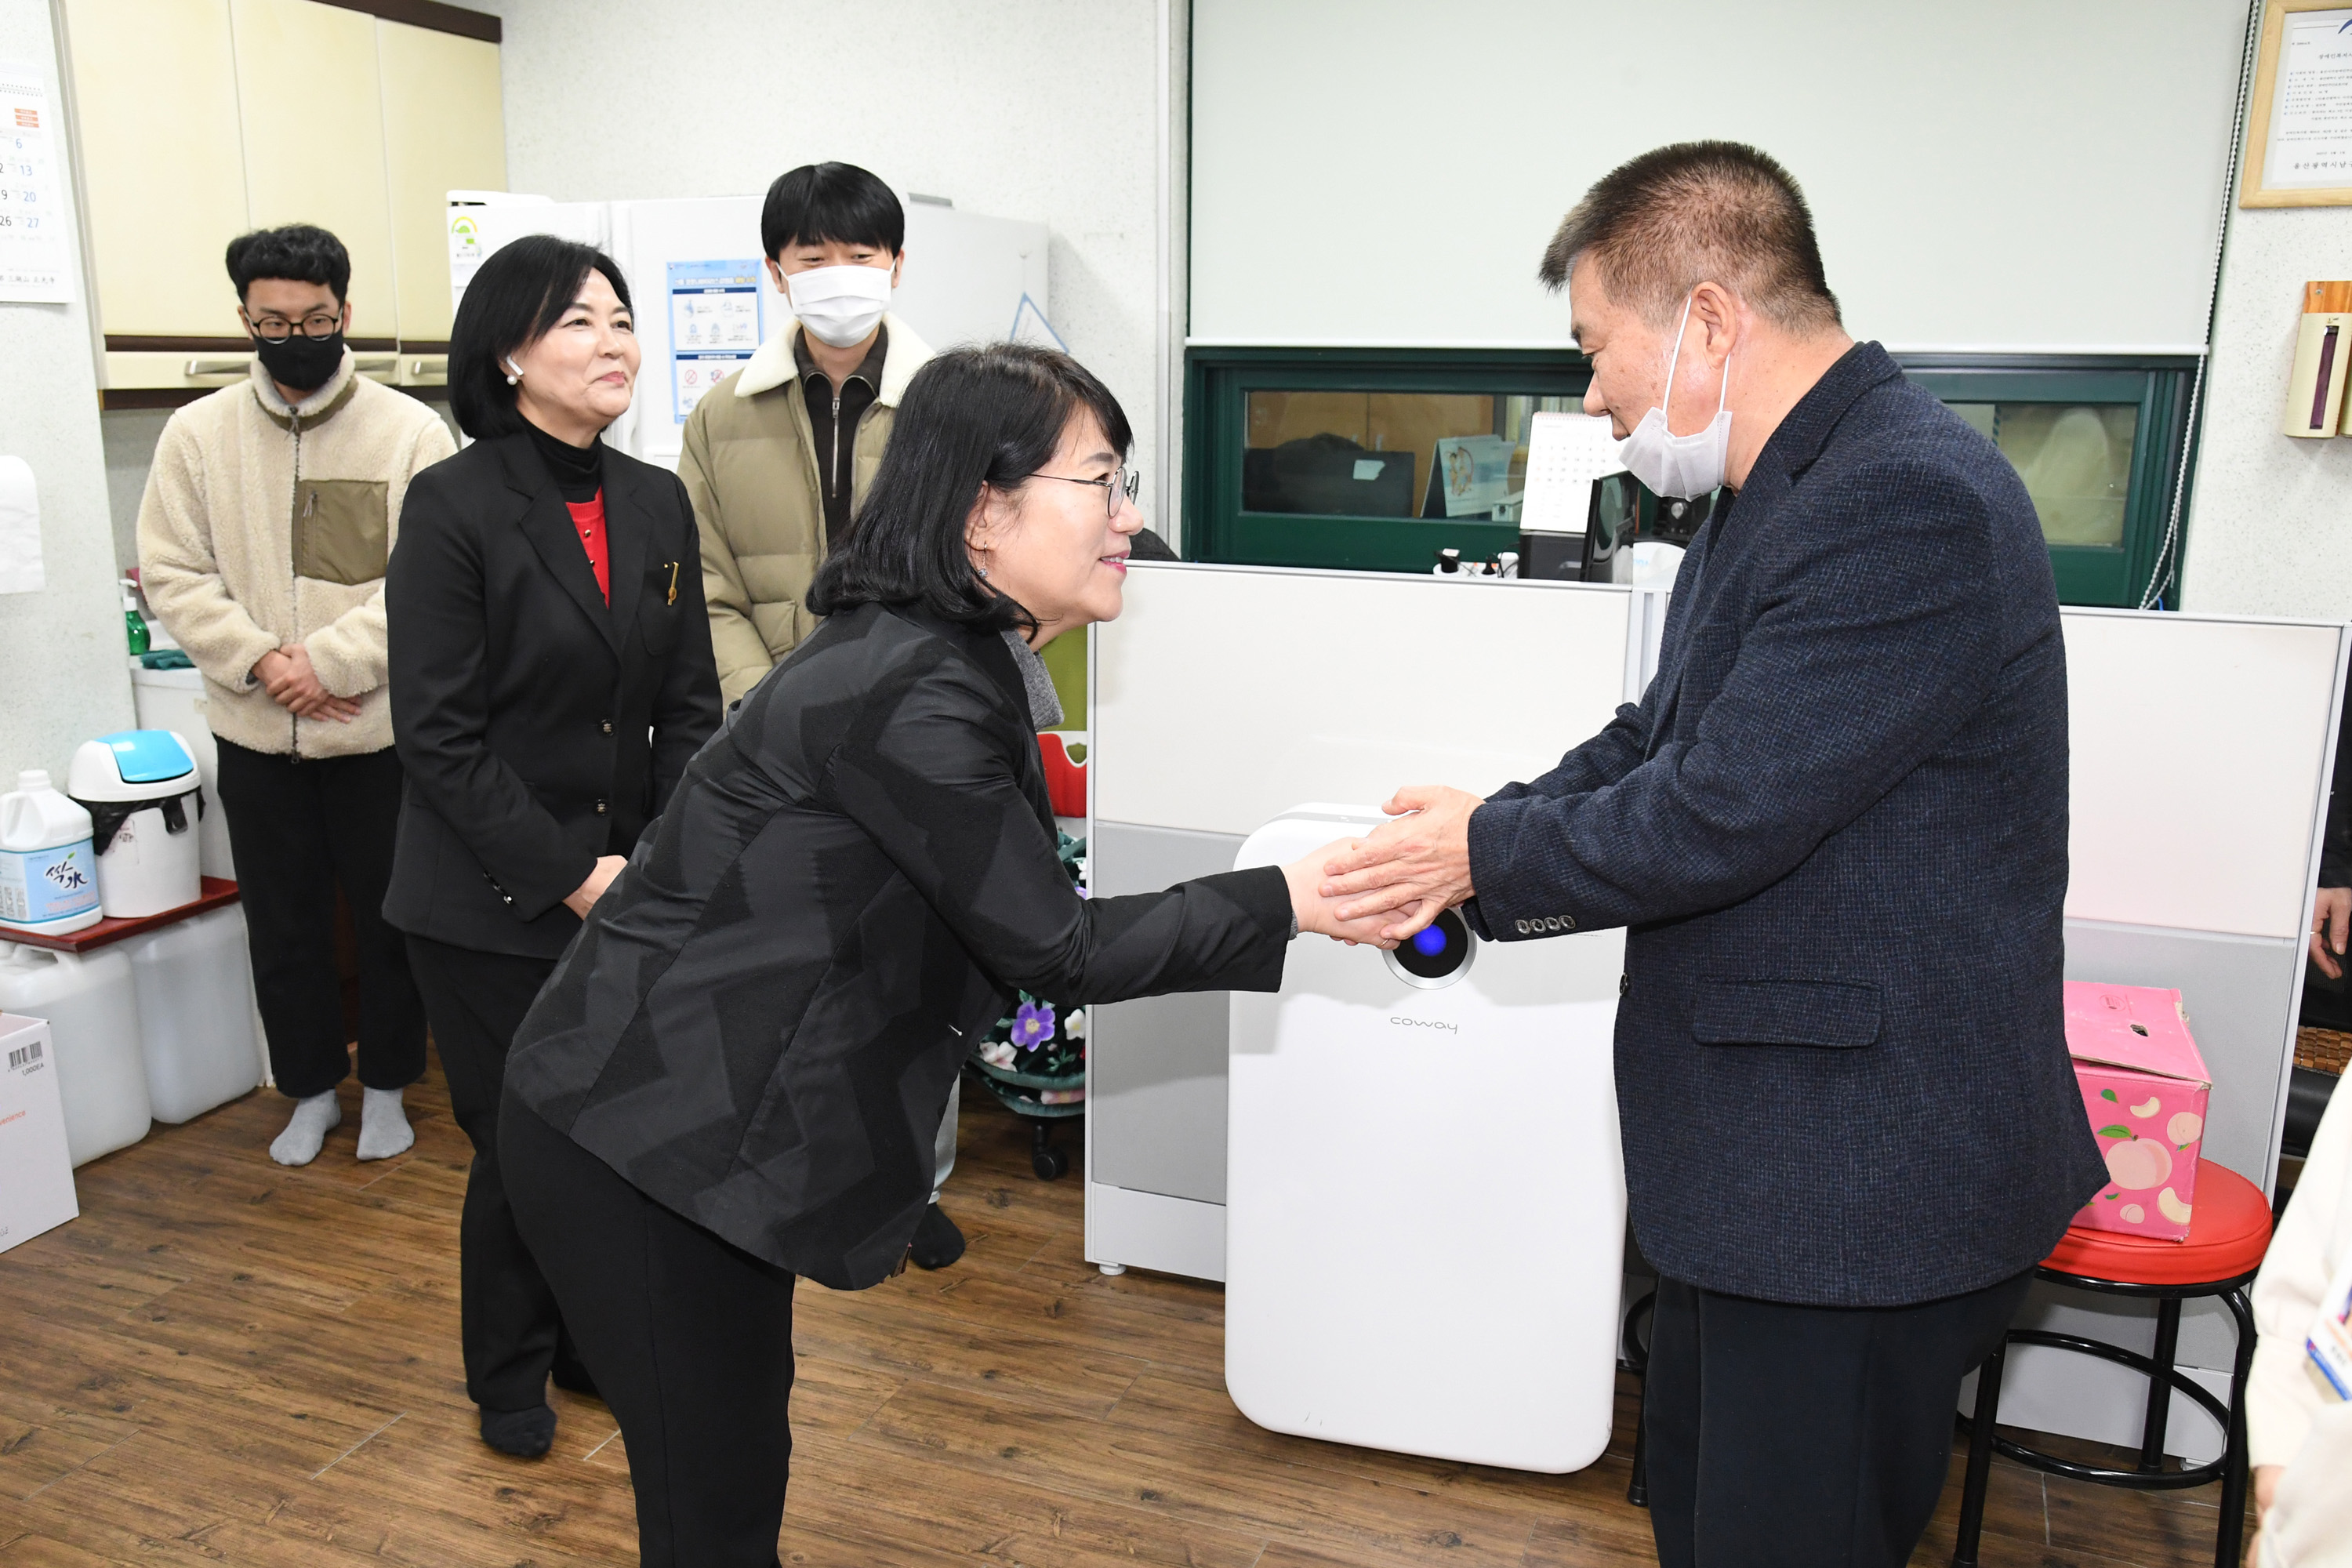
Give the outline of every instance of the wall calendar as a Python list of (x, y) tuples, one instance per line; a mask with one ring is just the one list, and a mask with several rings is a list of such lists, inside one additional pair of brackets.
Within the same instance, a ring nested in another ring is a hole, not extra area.
[(66, 303), (73, 298), (70, 248), (66, 237), (66, 205), (58, 172), (55, 118), (42, 68), (24, 61), (0, 60), (0, 301)]

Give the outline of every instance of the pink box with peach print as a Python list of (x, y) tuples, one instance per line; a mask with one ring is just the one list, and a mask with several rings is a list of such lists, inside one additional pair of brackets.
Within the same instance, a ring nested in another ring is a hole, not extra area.
[(2068, 982), (2063, 986), (2066, 1038), (2086, 1110), (2109, 1173), (2108, 1184), (2074, 1217), (2075, 1226), (2179, 1241), (2189, 1234), (2196, 1173), (2210, 1087), (2210, 1076), (2188, 1026), (2178, 990)]

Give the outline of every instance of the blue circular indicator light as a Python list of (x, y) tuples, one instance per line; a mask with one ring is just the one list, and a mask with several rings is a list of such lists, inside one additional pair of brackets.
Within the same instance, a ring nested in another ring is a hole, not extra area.
[(1443, 952), (1447, 945), (1447, 936), (1437, 926), (1432, 925), (1416, 933), (1411, 940), (1414, 949), (1423, 956), (1434, 958)]

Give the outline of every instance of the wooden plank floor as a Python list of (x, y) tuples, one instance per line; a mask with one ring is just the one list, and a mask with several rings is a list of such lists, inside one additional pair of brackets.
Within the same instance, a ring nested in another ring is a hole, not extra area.
[[(90, 1568), (102, 1563), (337, 1565), (369, 1560), (440, 1568), (541, 1568), (635, 1560), (625, 1452), (603, 1405), (559, 1393), (555, 1451), (537, 1463), (506, 1459), (479, 1444), (457, 1354), (457, 1221), (468, 1152), (436, 1074), (410, 1094), (417, 1148), (394, 1163), (356, 1164), (357, 1089), (345, 1085), (346, 1120), (315, 1165), (289, 1173), (266, 1158), (286, 1103), (263, 1091), (81, 1170), (81, 1219), (0, 1256), (0, 1568)], [(1221, 1292), (1210, 1286), (1140, 1274), (1108, 1279), (1083, 1261), (1079, 1182), (1034, 1180), (1021, 1125), (972, 1097), (947, 1205), (971, 1241), (961, 1264), (850, 1295), (807, 1286), (798, 1297), (794, 1474), (782, 1548), (784, 1562), (833, 1568), (987, 1564), (1298, 1568), (1436, 1563), (1549, 1568), (1652, 1562), (1646, 1513), (1625, 1503), (1633, 1405), (1621, 1389), (1617, 1437), (1605, 1459), (1576, 1476), (1536, 1478), (1267, 1435), (1239, 1416), (1222, 1389)], [(2210, 1563), (2217, 1489), (2155, 1497), (2084, 1487), (2002, 1465), (1996, 1470), (1984, 1563), (2055, 1568)], [(1960, 1475), (1957, 1458), (1942, 1509), (1916, 1563), (1948, 1563)]]

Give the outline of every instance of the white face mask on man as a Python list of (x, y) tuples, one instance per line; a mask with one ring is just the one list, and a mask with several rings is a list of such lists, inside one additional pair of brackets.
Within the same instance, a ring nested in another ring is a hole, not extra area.
[(879, 324), (893, 295), (893, 268), (850, 265), (823, 267), (785, 276), (788, 302), (807, 332), (832, 347), (848, 348), (866, 340)]
[(1637, 479), (1657, 495), (1670, 499), (1694, 499), (1712, 492), (1725, 483), (1731, 416), (1727, 406), (1729, 360), (1726, 362), (1717, 413), (1706, 426), (1685, 437), (1671, 434), (1665, 410), (1670, 405), (1673, 379), (1692, 302), (1687, 298), (1673, 351), (1670, 354), (1665, 392), (1659, 405), (1649, 410), (1619, 446), (1619, 458)]

